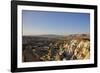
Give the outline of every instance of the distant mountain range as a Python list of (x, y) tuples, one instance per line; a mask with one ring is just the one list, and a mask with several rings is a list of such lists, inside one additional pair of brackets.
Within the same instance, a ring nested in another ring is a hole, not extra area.
[(46, 35), (39, 35), (37, 36), (43, 37), (54, 38), (65, 37), (64, 35), (59, 35), (50, 34)]
[(61, 35), (51, 34), (48, 34), (44, 35), (29, 35), (27, 36), (35, 37), (39, 37), (52, 38), (75, 38), (78, 37), (76, 38), (80, 37), (84, 37), (89, 38), (90, 36), (90, 34), (77, 34), (65, 35)]

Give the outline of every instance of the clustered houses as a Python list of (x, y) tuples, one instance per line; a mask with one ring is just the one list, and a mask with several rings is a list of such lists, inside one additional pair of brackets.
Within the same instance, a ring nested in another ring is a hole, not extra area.
[(90, 57), (90, 42), (89, 38), (80, 38), (82, 39), (72, 38), (74, 39), (70, 39), (64, 40), (66, 39), (54, 40), (55, 39), (51, 40), (46, 40), (45, 38), (45, 43), (41, 43), (38, 39), (39, 43), (37, 42), (35, 43), (39, 44), (39, 46), (37, 45), (28, 45), (24, 46), (23, 55), (23, 62), (38, 61), (53, 61), (68, 60), (80, 60), (89, 59)]

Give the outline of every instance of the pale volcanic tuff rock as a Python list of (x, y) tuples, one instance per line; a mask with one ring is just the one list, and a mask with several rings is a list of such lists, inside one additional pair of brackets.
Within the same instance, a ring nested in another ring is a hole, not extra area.
[(39, 61), (50, 61), (65, 60), (78, 60), (82, 59), (82, 60), (91, 58), (90, 57), (90, 35), (88, 34), (73, 34), (75, 35), (61, 36), (61, 34), (58, 38), (56, 34), (55, 38), (53, 34), (53, 36), (46, 35), (45, 37), (43, 36), (23, 36), (23, 53), (22, 58), (23, 56), (23, 62)]

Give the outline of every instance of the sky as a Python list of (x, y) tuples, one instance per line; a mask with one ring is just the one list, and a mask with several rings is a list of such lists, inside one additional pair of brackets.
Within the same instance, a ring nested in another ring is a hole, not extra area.
[(88, 13), (83, 13), (67, 12), (60, 12), (46, 11), (42, 11), (26, 10), (22, 10), (22, 15), (23, 35), (41, 35), (50, 34), (63, 35), (74, 34), (78, 34), (89, 33), (90, 31), (90, 14)]

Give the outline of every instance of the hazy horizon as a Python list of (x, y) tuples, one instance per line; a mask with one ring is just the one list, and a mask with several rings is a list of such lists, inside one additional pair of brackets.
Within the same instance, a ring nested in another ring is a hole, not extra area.
[(90, 17), (89, 13), (79, 13), (63, 12), (55, 12), (41, 11), (25, 10), (23, 10), (22, 13), (22, 17), (23, 31), (23, 35), (33, 35), (31, 36), (40, 35), (63, 35), (78, 34), (89, 34), (90, 32)]
[(74, 34), (64, 34), (66, 35), (62, 34), (61, 35), (57, 34), (39, 34), (35, 35), (37, 34), (33, 35), (22, 35), (25, 36), (45, 36), (46, 35), (47, 36), (52, 35), (59, 36), (63, 36), (76, 35), (80, 35), (84, 34), (91, 35), (88, 33), (82, 33), (76, 34), (72, 33)]

